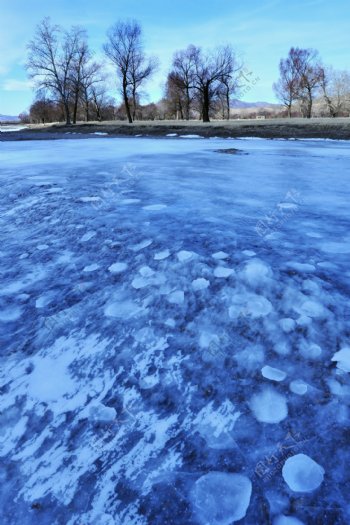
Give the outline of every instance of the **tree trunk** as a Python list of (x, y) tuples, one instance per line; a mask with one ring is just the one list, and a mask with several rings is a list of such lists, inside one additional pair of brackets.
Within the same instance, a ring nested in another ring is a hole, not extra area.
[(64, 108), (66, 123), (66, 125), (71, 125), (71, 121), (69, 105), (67, 101), (65, 101), (64, 104)]
[(308, 119), (311, 118), (312, 114), (312, 102), (313, 104), (312, 98), (312, 94), (310, 89), (308, 89), (308, 93), (307, 110), (307, 117)]
[(78, 98), (79, 94), (77, 93), (76, 92), (74, 101), (73, 116), (73, 124), (76, 124), (77, 120), (78, 101)]
[(127, 92), (127, 87), (126, 80), (124, 77), (123, 82), (123, 95), (126, 112), (129, 124), (133, 122), (131, 114), (129, 102)]
[(209, 91), (209, 85), (207, 84), (205, 84), (203, 90), (203, 122), (210, 122), (209, 113), (210, 100)]
[(226, 94), (226, 99), (227, 115), (227, 120), (230, 120), (230, 92), (228, 88), (227, 87)]
[(133, 87), (132, 98), (133, 96), (133, 112), (132, 117), (134, 121), (136, 118), (136, 104), (137, 106), (136, 97), (136, 91)]
[(86, 123), (87, 122), (89, 122), (89, 116), (90, 118), (89, 111), (89, 103), (88, 99), (86, 99), (85, 108)]
[(186, 88), (186, 99), (185, 116), (186, 120), (189, 120), (190, 116), (190, 102), (189, 89), (187, 85)]

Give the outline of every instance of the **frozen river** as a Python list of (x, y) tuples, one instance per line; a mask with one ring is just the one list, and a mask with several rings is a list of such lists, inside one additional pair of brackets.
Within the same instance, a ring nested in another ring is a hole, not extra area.
[[(170, 138), (164, 139), (131, 138), (18, 142), (0, 142), (0, 276), (0, 336), (1, 340), (0, 401), (0, 523), (8, 525), (230, 525), (235, 522), (253, 525), (350, 524), (350, 380), (350, 262), (350, 150), (347, 142), (192, 139)], [(222, 153), (226, 148), (239, 148), (239, 154)]]

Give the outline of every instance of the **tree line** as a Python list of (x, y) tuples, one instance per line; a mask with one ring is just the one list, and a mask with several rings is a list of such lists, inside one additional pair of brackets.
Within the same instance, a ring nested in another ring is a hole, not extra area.
[[(113, 69), (113, 85), (117, 87), (123, 102), (117, 107), (111, 95), (110, 82), (105, 65), (97, 61), (89, 46), (86, 31), (77, 25), (65, 30), (46, 18), (37, 26), (33, 39), (29, 42), (26, 67), (30, 78), (34, 80), (36, 91), (36, 98), (30, 109), (30, 120), (38, 122), (64, 121), (69, 124), (79, 121), (127, 119), (130, 124), (137, 119), (177, 118), (184, 119), (199, 118), (208, 123), (211, 117), (229, 119), (233, 97), (238, 97), (242, 89), (246, 90), (249, 72), (232, 46), (228, 44), (205, 52), (202, 48), (192, 45), (175, 52), (164, 86), (164, 96), (160, 103), (141, 105), (145, 85), (160, 67), (157, 57), (147, 55), (144, 49), (141, 25), (136, 21), (119, 21), (108, 30), (103, 48), (104, 56)], [(349, 74), (342, 72), (336, 72), (323, 66), (316, 50), (292, 48), (286, 58), (281, 60), (279, 66), (280, 77), (273, 87), (276, 95), (286, 109), (287, 114), (291, 116), (296, 106), (303, 116), (311, 118), (314, 100), (322, 96), (330, 116), (340, 115), (349, 101)]]
[(281, 59), (279, 65), (279, 71), (280, 75), (278, 80), (273, 86), (276, 96), (282, 103), (286, 107), (288, 116), (292, 116), (293, 106), (297, 103), (303, 116), (307, 118), (311, 118), (314, 101), (320, 98), (324, 100), (329, 116), (336, 117), (349, 112), (350, 98), (350, 74), (345, 71), (336, 71), (332, 68), (323, 66), (321, 59), (317, 50), (296, 48), (292, 47), (288, 55), (285, 59)]

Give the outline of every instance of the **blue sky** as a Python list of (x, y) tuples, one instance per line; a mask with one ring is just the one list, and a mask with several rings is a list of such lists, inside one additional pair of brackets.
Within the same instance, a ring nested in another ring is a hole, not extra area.
[[(312, 47), (318, 49), (325, 64), (330, 64), (339, 69), (350, 69), (350, 2), (346, 0), (282, 0), (97, 0), (0, 0), (0, 114), (15, 115), (29, 107), (33, 94), (24, 69), (26, 46), (32, 35), (38, 22), (45, 16), (50, 16), (54, 22), (67, 27), (73, 24), (85, 26), (89, 34), (91, 47), (95, 50), (97, 58), (102, 57), (101, 47), (105, 39), (106, 28), (119, 19), (134, 18), (141, 22), (144, 32), (145, 49), (160, 58), (161, 66), (159, 73), (148, 85), (149, 101), (158, 100), (162, 95), (164, 79), (169, 68), (173, 52), (191, 43), (208, 48), (230, 42), (242, 57), (255, 78), (259, 78), (254, 87), (248, 89), (242, 99), (249, 101), (275, 101), (271, 86), (278, 75), (278, 63), (280, 58), (286, 55), (291, 46)], [(114, 91), (114, 81), (110, 87)]]

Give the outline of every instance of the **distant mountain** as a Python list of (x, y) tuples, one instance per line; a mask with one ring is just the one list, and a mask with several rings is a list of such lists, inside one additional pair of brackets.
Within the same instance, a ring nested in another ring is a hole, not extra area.
[(19, 121), (19, 118), (17, 116), (13, 116), (5, 115), (0, 114), (0, 122), (14, 122)]
[(280, 106), (281, 105), (267, 102), (260, 101), (254, 102), (247, 102), (237, 99), (233, 99), (231, 103), (231, 108), (233, 109), (237, 109), (258, 108), (279, 108)]

